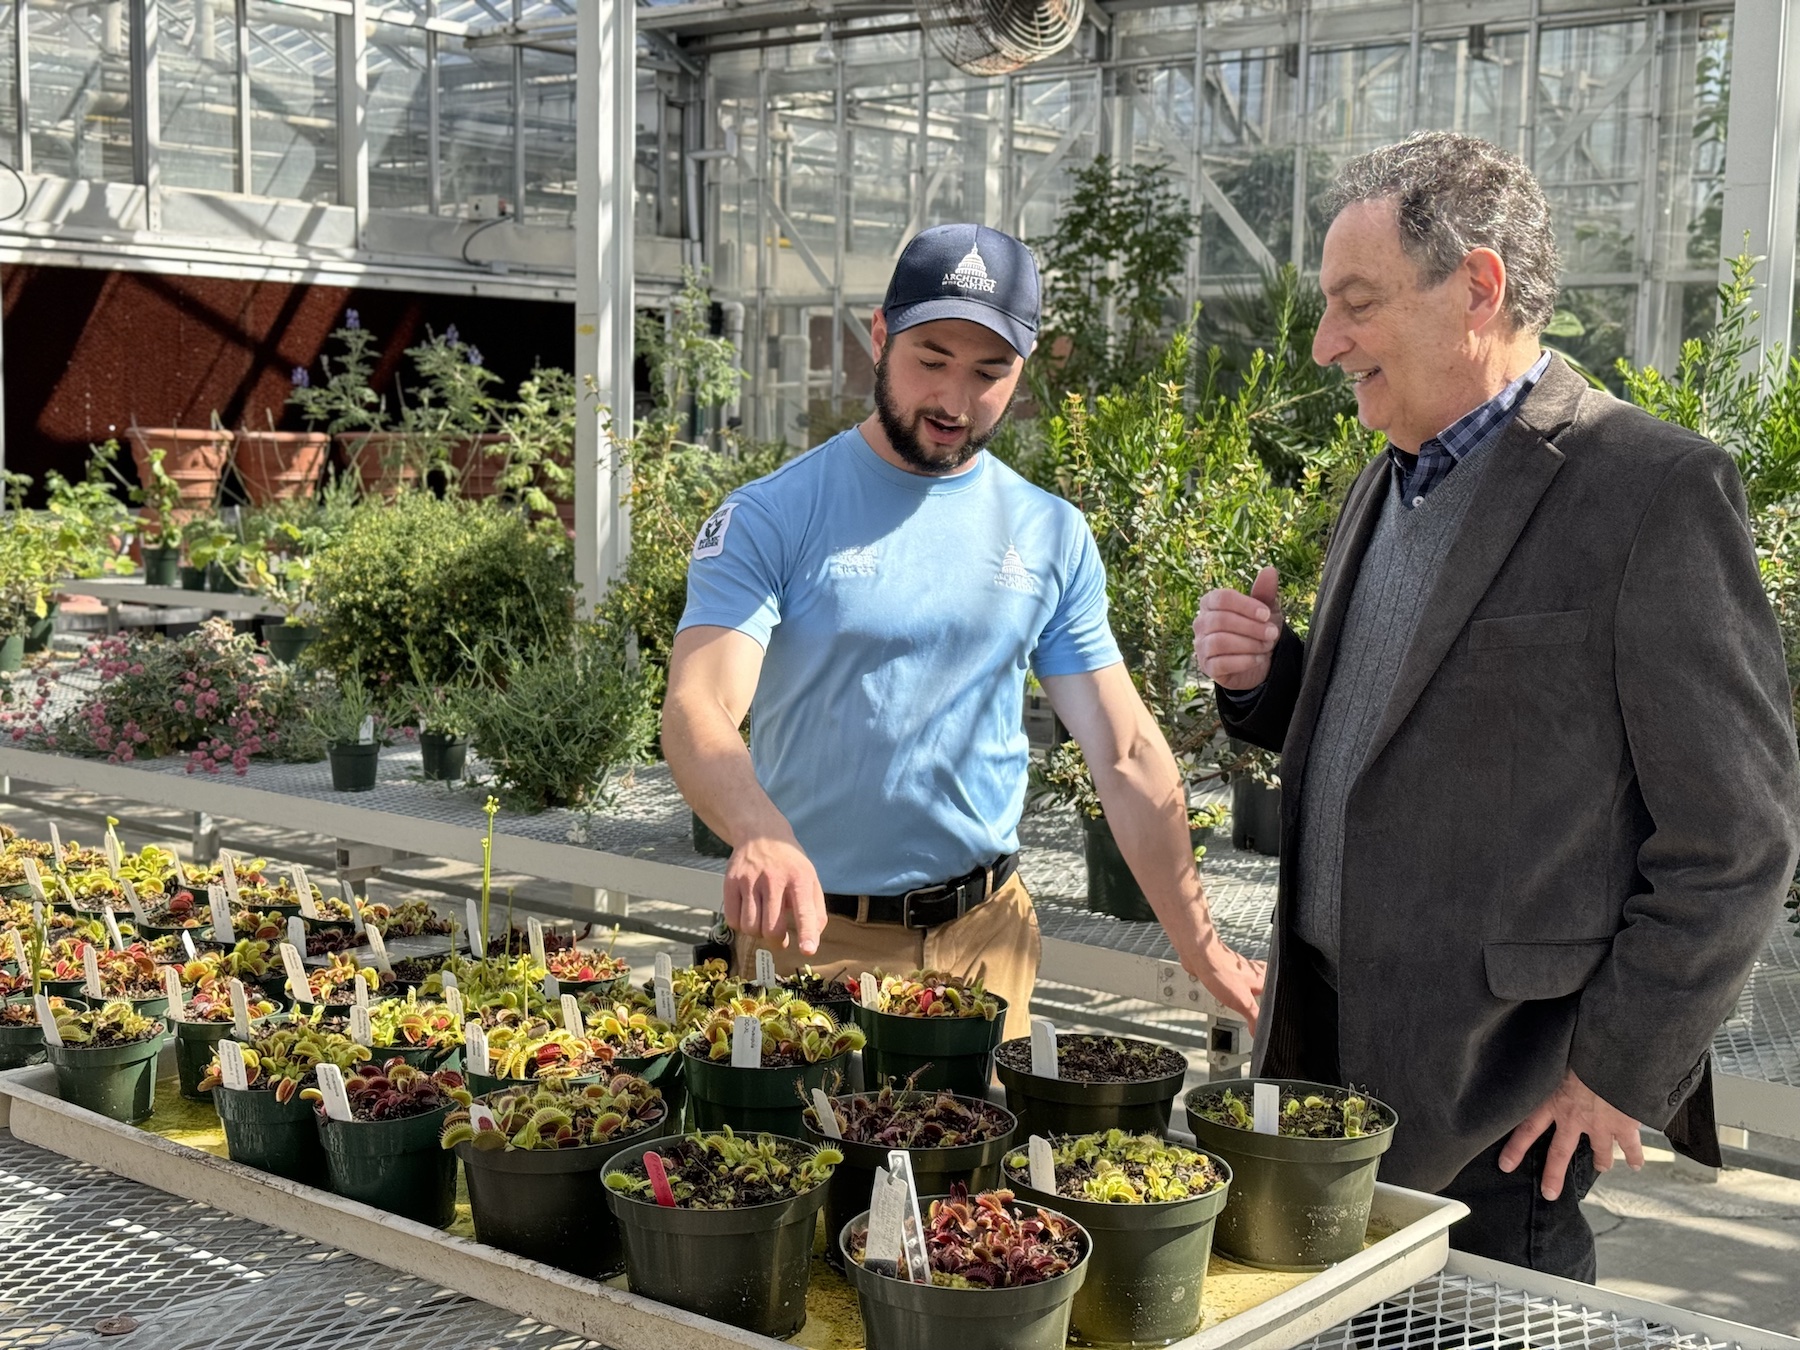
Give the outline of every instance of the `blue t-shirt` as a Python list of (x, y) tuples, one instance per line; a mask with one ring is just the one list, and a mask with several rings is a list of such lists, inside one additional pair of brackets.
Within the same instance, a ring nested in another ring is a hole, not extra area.
[(967, 472), (942, 478), (914, 475), (887, 463), (854, 427), (734, 493), (704, 525), (695, 544), (681, 629), (704, 624), (742, 631), (766, 648), (751, 712), (751, 754), (758, 780), (789, 821), (828, 893), (891, 894), (958, 876), (1014, 850), (1027, 782), (1028, 743), (1020, 722), (1027, 665), (1041, 677), (1096, 671), (1121, 660), (1108, 624), (1104, 570), (1086, 522), (1074, 506), (1039, 489), (984, 452)]

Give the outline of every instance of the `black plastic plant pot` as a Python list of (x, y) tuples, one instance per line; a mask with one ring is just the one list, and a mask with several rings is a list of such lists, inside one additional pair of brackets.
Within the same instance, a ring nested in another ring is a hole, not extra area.
[(692, 846), (695, 853), (705, 857), (728, 858), (733, 854), (733, 847), (715, 832), (695, 813), (691, 813), (691, 830)]
[(201, 591), (205, 589), (206, 568), (183, 564), (178, 567), (179, 588), (184, 590), (193, 591)]
[(210, 941), (212, 936), (210, 925), (204, 924), (196, 926), (160, 925), (147, 922), (136, 926), (138, 937), (147, 942), (166, 936), (179, 936), (183, 933), (191, 934), (197, 945), (204, 941)]
[(625, 1258), (619, 1227), (606, 1202), (602, 1171), (612, 1158), (625, 1149), (663, 1135), (668, 1112), (660, 1120), (624, 1138), (577, 1148), (538, 1150), (480, 1150), (466, 1140), (454, 1150), (463, 1162), (476, 1239), (485, 1244), (590, 1279), (606, 1279), (624, 1270)]
[(1234, 847), (1269, 856), (1279, 856), (1281, 849), (1282, 821), (1281, 791), (1278, 786), (1265, 786), (1248, 777), (1239, 776), (1231, 781), (1232, 803), (1231, 807), (1232, 839)]
[(588, 994), (610, 995), (616, 993), (623, 994), (629, 992), (631, 980), (630, 971), (607, 979), (581, 981), (558, 979), (557, 985), (559, 993), (571, 994), (578, 998)]
[[(1082, 1259), (1062, 1275), (1031, 1285), (1000, 1289), (956, 1288), (914, 1283), (874, 1272), (847, 1258), (842, 1269), (858, 1296), (868, 1350), (1062, 1350), (1068, 1339), (1072, 1304), (1090, 1274), (1092, 1243), (1089, 1239)], [(826, 1239), (842, 1252), (849, 1244), (851, 1233), (867, 1224), (867, 1213), (858, 1214)], [(927, 1212), (931, 1197), (920, 1198), (921, 1212)]]
[(339, 1195), (436, 1228), (447, 1228), (455, 1218), (456, 1154), (439, 1146), (439, 1137), (452, 1105), (410, 1117), (375, 1121), (337, 1121), (318, 1117), (316, 1126), (327, 1160), (331, 1189)]
[(459, 737), (432, 731), (420, 731), (419, 736), (423, 777), (430, 780), (453, 781), (460, 780), (464, 775), (469, 742), (467, 737)]
[(1006, 1181), (1021, 1204), (1057, 1209), (1087, 1230), (1091, 1243), (1087, 1279), (1073, 1300), (1070, 1339), (1088, 1346), (1162, 1346), (1194, 1334), (1201, 1325), (1203, 1287), (1217, 1219), (1229, 1199), (1230, 1170), (1222, 1158), (1212, 1158), (1228, 1183), (1201, 1196), (1175, 1202), (1136, 1204), (1089, 1201), (1038, 1192), (1010, 1177)]
[(993, 1072), (993, 1053), (1001, 1040), (1008, 1005), (1006, 999), (994, 996), (1000, 1009), (991, 1021), (980, 1017), (956, 1018), (907, 1017), (855, 1006), (855, 1019), (867, 1037), (863, 1053), (865, 1081), (870, 1091), (876, 1091), (889, 1079), (900, 1085), (916, 1072), (915, 1088), (922, 1090), (946, 1090), (959, 1095), (985, 1098)]
[(45, 615), (40, 618), (33, 618), (28, 624), (23, 637), (23, 654), (32, 654), (47, 650), (52, 643), (59, 606), (57, 602), (53, 601), (48, 604)]
[(379, 746), (374, 743), (332, 743), (327, 750), (333, 791), (354, 792), (372, 790), (376, 784), (379, 765)]
[(240, 592), (241, 588), (237, 581), (231, 576), (221, 564), (215, 562), (208, 565), (205, 571), (206, 589), (214, 593), (223, 594), (235, 594)]
[(46, 996), (67, 998), (81, 996), (85, 988), (85, 979), (57, 980), (46, 979), (40, 981), (41, 990)]
[(290, 624), (280, 619), (269, 619), (262, 624), (262, 633), (269, 653), (277, 661), (283, 664), (293, 664), (307, 647), (318, 641), (323, 630), (315, 626)]
[(315, 1123), (313, 1105), (295, 1095), (287, 1104), (277, 1101), (272, 1090), (234, 1090), (222, 1087), (212, 1092), (212, 1100), (222, 1122), (228, 1154), (233, 1161), (323, 1190), (328, 1184), (327, 1163)]
[[(803, 1326), (817, 1216), (826, 1201), (827, 1184), (821, 1183), (805, 1194), (766, 1204), (726, 1210), (674, 1209), (609, 1190), (605, 1198), (620, 1227), (629, 1289), (664, 1303), (762, 1335), (784, 1339)], [(631, 1165), (661, 1142), (652, 1138), (620, 1151), (605, 1171)]]
[(12, 1069), (42, 1062), (45, 1057), (45, 1039), (41, 1028), (35, 1021), (27, 1024), (0, 1026), (0, 1070)]
[(145, 547), (141, 549), (145, 584), (149, 586), (173, 587), (177, 584), (180, 552), (179, 547)]
[(198, 1086), (214, 1056), (219, 1041), (234, 1036), (233, 1022), (180, 1022), (174, 1023), (175, 1049), (180, 1096), (188, 1100), (209, 1101), (214, 1095), (211, 1090), (201, 1091)]
[(46, 1057), (55, 1069), (59, 1095), (67, 1102), (123, 1123), (134, 1124), (153, 1115), (157, 1057), (166, 1036), (166, 1029), (160, 1027), (157, 1033), (143, 1040), (120, 1046), (96, 1047), (45, 1045)]
[[(842, 1152), (845, 1160), (836, 1167), (829, 1182), (826, 1209), (826, 1259), (833, 1268), (842, 1271), (844, 1258), (841, 1247), (830, 1237), (841, 1231), (849, 1220), (869, 1208), (876, 1167), (887, 1167), (890, 1150), (887, 1146), (831, 1138), (803, 1120), (806, 1140), (816, 1146), (829, 1146)], [(906, 1149), (920, 1194), (947, 1194), (954, 1183), (963, 1182), (971, 1195), (993, 1188), (1000, 1182), (1002, 1160), (1017, 1134), (1015, 1129), (989, 1140), (946, 1148), (916, 1148)], [(934, 1099), (937, 1093), (896, 1093), (897, 1102)], [(963, 1097), (964, 1104), (978, 1108), (989, 1103)], [(833, 1102), (851, 1100), (841, 1096)]]
[[(1077, 815), (1083, 831), (1085, 869), (1087, 878), (1087, 907), (1092, 912), (1106, 914), (1122, 920), (1138, 922), (1156, 922), (1157, 918), (1117, 844), (1109, 822), (1104, 816), (1091, 817), (1078, 809)], [(1210, 839), (1214, 829), (1207, 826), (1190, 830), (1190, 843), (1197, 847)]]
[[(533, 1091), (541, 1085), (541, 1080), (502, 1078), (485, 1073), (467, 1071), (466, 1066), (464, 1072), (468, 1090), (477, 1097), (504, 1090)], [(556, 1080), (564, 1084), (578, 1086), (607, 1080), (608, 1073), (595, 1073)]]
[(415, 1068), (427, 1071), (435, 1071), (443, 1067), (459, 1047), (452, 1044), (443, 1046), (406, 1046), (372, 1047), (372, 1056), (377, 1063), (396, 1058)]
[[(995, 1071), (1005, 1091), (1006, 1106), (1019, 1118), (1018, 1136), (1095, 1133), (1117, 1128), (1133, 1133), (1165, 1134), (1170, 1124), (1173, 1103), (1185, 1079), (1185, 1065), (1169, 1074), (1135, 1082), (1086, 1082), (1044, 1077), (1011, 1067), (997, 1058)], [(1028, 1037), (1011, 1043), (1030, 1047)]]
[(612, 1074), (626, 1073), (641, 1078), (661, 1092), (667, 1111), (664, 1120), (668, 1132), (673, 1132), (681, 1123), (687, 1098), (684, 1068), (684, 1055), (677, 1049), (650, 1056), (616, 1058), (608, 1068)]
[(803, 1138), (802, 1115), (812, 1088), (824, 1086), (830, 1074), (845, 1074), (850, 1052), (817, 1063), (775, 1068), (733, 1068), (728, 1061), (712, 1061), (682, 1050), (691, 1130), (715, 1131), (728, 1124), (736, 1134), (769, 1133), (794, 1138)]
[(1200, 1147), (1227, 1161), (1233, 1174), (1230, 1200), (1218, 1222), (1216, 1244), (1221, 1253), (1242, 1264), (1265, 1269), (1300, 1272), (1320, 1270), (1356, 1254), (1364, 1244), (1380, 1157), (1392, 1143), (1397, 1116), (1387, 1105), (1366, 1097), (1372, 1117), (1389, 1122), (1379, 1133), (1340, 1139), (1266, 1135), (1219, 1124), (1201, 1116), (1195, 1108), (1229, 1088), (1247, 1100), (1257, 1082), (1273, 1083), (1284, 1091), (1342, 1097), (1344, 1089), (1298, 1080), (1246, 1079), (1197, 1087), (1184, 1098), (1188, 1125)]

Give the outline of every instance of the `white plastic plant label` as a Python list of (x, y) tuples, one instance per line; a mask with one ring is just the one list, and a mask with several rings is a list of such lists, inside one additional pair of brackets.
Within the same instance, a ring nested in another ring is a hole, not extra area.
[(464, 1006), (462, 996), (459, 989), (452, 987), (444, 989), (443, 998), (444, 1005), (454, 1019), (462, 1021), (464, 1013)]
[(763, 1035), (761, 1023), (757, 1017), (745, 1014), (733, 1018), (731, 1065), (737, 1068), (761, 1068)]
[(248, 1042), (251, 1038), (252, 1033), (246, 989), (241, 979), (234, 977), (229, 981), (228, 987), (233, 1016), (234, 1032), (241, 1039)]
[(539, 919), (532, 917), (527, 920), (528, 938), (532, 962), (538, 967), (547, 967), (547, 957), (543, 927)]
[(863, 971), (859, 979), (858, 985), (860, 1001), (865, 1008), (879, 1010), (881, 1001), (879, 982), (871, 972)]
[(34, 1006), (38, 1022), (48, 1044), (61, 1047), (63, 1041), (47, 996), (39, 994), (34, 997)]
[(361, 900), (355, 894), (353, 889), (340, 874), (337, 882), (342, 899), (351, 912), (354, 932), (361, 935), (367, 931), (366, 923)]
[(20, 975), (30, 977), (30, 964), (23, 933), (17, 929), (13, 929), (10, 934), (14, 962)]
[(304, 952), (306, 948), (306, 932), (303, 920), (298, 916), (289, 916), (286, 923), (287, 943), (295, 948), (299, 952)]
[(842, 1138), (841, 1126), (829, 1099), (822, 1088), (816, 1087), (811, 1090), (811, 1099), (822, 1133), (831, 1138), (838, 1139)]
[(470, 1018), (464, 1026), (464, 1053), (465, 1067), (469, 1072), (488, 1073), (490, 1069), (489, 1053), (484, 1028), (478, 1020)]
[(325, 1062), (317, 1066), (316, 1073), (328, 1119), (349, 1122), (352, 1117), (345, 1084), (342, 1072), (336, 1064)]
[(199, 956), (191, 930), (184, 929), (181, 934), (182, 945), (189, 960), (197, 960)]
[(904, 1245), (905, 1185), (890, 1174), (886, 1168), (876, 1167), (872, 1189), (864, 1264), (867, 1269), (889, 1277), (906, 1278), (909, 1273), (902, 1270)]
[(178, 855), (172, 855), (174, 876), (179, 886), (186, 888), (190, 885), (183, 865)]
[(53, 821), (48, 824), (52, 847), (51, 863), (53, 870), (60, 872), (64, 865), (64, 850), (57, 824)]
[(311, 1005), (314, 1001), (302, 959), (292, 943), (284, 942), (279, 946), (279, 953), (293, 997), (300, 1003)]
[(292, 883), (295, 891), (302, 916), (311, 919), (321, 918), (312, 890), (309, 878), (303, 866), (294, 863), (291, 868)]
[(488, 1130), (495, 1131), (499, 1129), (498, 1123), (490, 1108), (479, 1102), (473, 1102), (469, 1109), (469, 1118), (471, 1126), (478, 1131)]
[(372, 1046), (373, 1037), (369, 1008), (364, 1004), (359, 1004), (351, 1008), (349, 1023), (351, 1039), (358, 1044), (367, 1047)]
[(232, 855), (222, 849), (219, 856), (220, 860), (222, 881), (227, 898), (234, 903), (240, 903), (240, 886)]
[(367, 1008), (369, 1004), (369, 987), (367, 981), (360, 974), (352, 981), (353, 991), (353, 1006)]
[(560, 982), (555, 976), (546, 974), (541, 986), (543, 995), (547, 1002), (557, 1001), (561, 996)]
[(373, 742), (374, 736), (374, 719), (372, 715), (368, 715), (363, 719), (358, 732), (358, 744), (369, 744)]
[(115, 881), (119, 875), (121, 856), (121, 848), (118, 838), (109, 824), (104, 841), (104, 847), (109, 875)]
[(90, 999), (101, 999), (103, 994), (96, 949), (92, 944), (85, 944), (83, 948), (84, 990)]
[(228, 893), (222, 885), (208, 885), (208, 902), (211, 919), (213, 941), (229, 945), (234, 944), (235, 936), (228, 901)]
[[(479, 909), (475, 900), (466, 901), (466, 927), (471, 955), (479, 959), (485, 953), (486, 933), (481, 931), (481, 925)], [(476, 938), (479, 931), (479, 944)]]
[(1054, 1079), (1060, 1077), (1058, 1050), (1055, 1026), (1049, 1018), (1034, 1015), (1030, 1019), (1031, 1072), (1034, 1076)]
[(39, 902), (43, 902), (47, 900), (41, 873), (34, 858), (27, 856), (22, 860), (25, 879)]
[(373, 962), (376, 969), (384, 974), (392, 974), (392, 965), (385, 944), (385, 940), (380, 932), (371, 928), (366, 933)]
[(930, 1271), (918, 1198), (918, 1190), (909, 1153), (902, 1148), (889, 1151), (889, 1174), (901, 1184), (903, 1197), (903, 1250), (908, 1279), (916, 1283), (930, 1283)]
[(765, 948), (759, 948), (754, 953), (755, 983), (766, 990), (774, 988), (777, 980), (774, 957), (772, 952)]
[(130, 879), (120, 878), (120, 886), (133, 916), (134, 922), (138, 927), (140, 939), (144, 938), (141, 929), (146, 922), (146, 915), (140, 898)]
[(185, 1003), (179, 973), (173, 966), (164, 967), (163, 978), (165, 993), (169, 1003), (168, 1011), (171, 1018), (178, 1022), (184, 1020), (182, 1013)]
[(218, 1043), (218, 1055), (221, 1067), (221, 1084), (228, 1089), (241, 1091), (248, 1089), (248, 1074), (241, 1046), (237, 1041), (227, 1038)]
[(109, 942), (115, 951), (123, 951), (126, 945), (111, 907), (101, 910), (104, 927), (107, 933)]
[(67, 873), (62, 873), (58, 875), (59, 888), (65, 902), (72, 907), (75, 905), (75, 898)]
[(669, 982), (672, 986), (673, 964), (671, 955), (667, 952), (658, 952), (654, 959), (653, 978)]
[(1278, 1086), (1270, 1083), (1255, 1083), (1253, 1087), (1253, 1132), (1271, 1135), (1279, 1134), (1280, 1095)]
[(671, 982), (668, 977), (660, 974), (653, 978), (652, 986), (656, 1017), (661, 1021), (673, 1026), (677, 1020), (677, 1009)]
[(585, 1024), (580, 1008), (575, 996), (571, 994), (561, 994), (559, 1002), (564, 1029), (569, 1035), (580, 1038), (586, 1036)]
[(448, 969), (441, 971), (441, 986), (446, 991), (455, 991), (459, 989), (455, 975)]
[(1052, 1148), (1047, 1139), (1039, 1135), (1031, 1135), (1028, 1141), (1028, 1161), (1030, 1184), (1033, 1189), (1049, 1195), (1056, 1195), (1056, 1179)]

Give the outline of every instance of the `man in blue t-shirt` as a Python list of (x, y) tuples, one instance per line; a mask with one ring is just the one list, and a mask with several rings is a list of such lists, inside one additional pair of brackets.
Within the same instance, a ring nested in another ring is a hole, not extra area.
[[(1015, 872), (1029, 755), (1021, 717), (1026, 671), (1035, 671), (1060, 719), (1081, 745), (1119, 845), (1184, 963), (1224, 1003), (1253, 1022), (1263, 972), (1218, 939), (1192, 859), (1182, 778), (1164, 739), (1129, 679), (1107, 623), (1104, 569), (1082, 514), (981, 451), (1004, 419), (1039, 328), (1039, 281), (1034, 258), (1016, 238), (973, 224), (926, 229), (905, 247), (872, 327), (876, 408), (868, 419), (734, 493), (703, 525), (692, 552), (686, 608), (671, 656), (661, 740), (676, 781), (700, 818), (735, 847), (725, 876), (724, 917), (737, 934), (740, 967), (754, 946), (778, 945), (778, 970), (810, 961), (821, 974), (923, 968), (979, 977), (1009, 1002), (1008, 1035), (1024, 1035), (1040, 945), (1031, 902)], [(752, 714), (748, 751), (738, 728)]]

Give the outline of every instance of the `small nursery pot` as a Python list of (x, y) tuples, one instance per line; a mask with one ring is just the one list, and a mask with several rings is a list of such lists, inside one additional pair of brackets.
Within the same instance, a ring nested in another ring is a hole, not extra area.
[[(1083, 833), (1085, 870), (1087, 878), (1087, 908), (1092, 912), (1106, 914), (1122, 920), (1140, 922), (1157, 922), (1156, 916), (1117, 844), (1111, 825), (1104, 815), (1091, 817), (1078, 809), (1077, 814)], [(1197, 847), (1211, 838), (1213, 827), (1190, 828), (1190, 844)]]
[[(818, 1213), (826, 1201), (827, 1184), (822, 1182), (806, 1193), (771, 1203), (730, 1210), (673, 1209), (607, 1189), (605, 1196), (622, 1234), (629, 1288), (659, 1301), (766, 1336), (782, 1338), (794, 1334), (805, 1321), (813, 1239)], [(619, 1151), (605, 1172), (631, 1164), (661, 1142), (652, 1138)]]
[(691, 1129), (713, 1132), (728, 1124), (738, 1135), (765, 1132), (793, 1138), (803, 1138), (802, 1116), (812, 1088), (824, 1086), (830, 1073), (843, 1074), (849, 1061), (849, 1051), (819, 1063), (775, 1068), (733, 1068), (728, 1061), (712, 1061), (682, 1049), (683, 1071), (689, 1102)]
[(322, 630), (317, 626), (290, 624), (280, 619), (264, 620), (262, 632), (269, 654), (281, 664), (293, 664), (303, 651), (322, 637)]
[[(1185, 1079), (1185, 1066), (1157, 1078), (1128, 1082), (1087, 1082), (1045, 1077), (1013, 1068), (997, 1058), (995, 1071), (1005, 1090), (1006, 1106), (1019, 1117), (1019, 1135), (1086, 1134), (1118, 1128), (1130, 1133), (1165, 1134), (1170, 1124), (1173, 1102)], [(1029, 1051), (1029, 1037), (1005, 1044), (1021, 1044)]]
[(208, 564), (205, 570), (206, 589), (214, 593), (223, 594), (235, 594), (241, 591), (240, 585), (222, 565), (216, 562)]
[[(826, 1259), (834, 1269), (843, 1270), (844, 1252), (831, 1236), (840, 1232), (853, 1217), (868, 1210), (876, 1168), (886, 1168), (890, 1149), (884, 1146), (830, 1137), (803, 1120), (806, 1140), (816, 1146), (829, 1146), (843, 1152), (844, 1160), (835, 1169), (828, 1184), (826, 1212)], [(931, 1147), (906, 1149), (920, 1194), (947, 1194), (954, 1183), (963, 1182), (971, 1195), (993, 1188), (1000, 1182), (1002, 1160), (1017, 1133), (1016, 1129), (991, 1139), (953, 1147)], [(897, 1093), (897, 1101), (936, 1097), (936, 1093)], [(971, 1105), (986, 1105), (985, 1100), (961, 1099)]]
[[(41, 1026), (35, 1020), (23, 1025), (13, 1026), (0, 1026), (0, 1070), (16, 1068), (43, 1062), (45, 1058), (45, 1040)], [(65, 1005), (76, 1010), (84, 1010), (90, 1005), (84, 1001), (64, 998)], [(28, 998), (22, 994), (6, 1002), (29, 1002)]]
[(428, 780), (458, 781), (464, 776), (469, 740), (466, 736), (454, 736), (440, 732), (422, 730), (419, 735), (423, 776)]
[(547, 1150), (479, 1150), (466, 1140), (454, 1149), (463, 1162), (476, 1239), (485, 1244), (590, 1279), (606, 1279), (624, 1269), (624, 1249), (618, 1224), (607, 1204), (602, 1174), (610, 1160), (625, 1149), (662, 1135), (671, 1118), (666, 1109), (662, 1119), (620, 1140), (574, 1148)]
[(1080, 1344), (1094, 1346), (1161, 1346), (1194, 1334), (1201, 1325), (1203, 1288), (1218, 1215), (1227, 1205), (1231, 1169), (1219, 1158), (1213, 1157), (1228, 1183), (1204, 1195), (1172, 1202), (1137, 1204), (1089, 1201), (1042, 1193), (1009, 1177), (1007, 1183), (1021, 1203), (1060, 1210), (1086, 1229), (1091, 1239), (1089, 1277), (1073, 1301), (1069, 1336)]
[(863, 1052), (865, 1083), (874, 1092), (889, 1078), (901, 1084), (917, 1071), (914, 1087), (921, 1090), (946, 1090), (959, 1095), (985, 1098), (992, 1074), (993, 1054), (1002, 1037), (1008, 1004), (1005, 999), (994, 995), (1000, 1009), (993, 1019), (908, 1017), (876, 1011), (857, 1004), (853, 1012), (867, 1039)]
[(51, 601), (47, 606), (45, 615), (40, 618), (33, 618), (28, 624), (23, 637), (23, 654), (31, 654), (47, 650), (51, 645), (54, 635), (56, 618), (59, 607), (58, 601)]
[(1340, 1096), (1344, 1089), (1299, 1080), (1245, 1079), (1196, 1087), (1185, 1098), (1188, 1125), (1200, 1147), (1227, 1161), (1234, 1175), (1230, 1201), (1218, 1222), (1216, 1245), (1221, 1252), (1244, 1265), (1282, 1271), (1318, 1271), (1358, 1253), (1364, 1243), (1380, 1156), (1391, 1145), (1398, 1116), (1385, 1104), (1366, 1097), (1372, 1111), (1390, 1123), (1378, 1133), (1340, 1140), (1266, 1135), (1218, 1124), (1201, 1116), (1195, 1108), (1228, 1088), (1247, 1095), (1262, 1081), (1290, 1092)]
[(328, 756), (333, 790), (343, 792), (372, 790), (376, 784), (379, 765), (379, 745), (372, 743), (333, 743), (328, 746)]
[(167, 1035), (165, 1026), (146, 1039), (125, 1045), (97, 1048), (45, 1045), (46, 1057), (55, 1069), (59, 1095), (68, 1102), (125, 1124), (137, 1123), (153, 1114), (157, 1057)]
[(315, 1114), (316, 1129), (326, 1157), (331, 1189), (337, 1194), (436, 1228), (447, 1228), (455, 1218), (456, 1156), (437, 1142), (452, 1103), (412, 1117), (375, 1121), (336, 1121)]
[(203, 942), (210, 941), (212, 937), (210, 924), (203, 923), (197, 926), (160, 925), (147, 922), (137, 926), (138, 936), (147, 942), (166, 936), (174, 936), (178, 938), (184, 932), (192, 935), (197, 945)]
[(141, 551), (145, 585), (149, 586), (172, 587), (177, 583), (180, 551), (178, 547), (144, 547)]
[[(995, 1289), (962, 1289), (912, 1283), (876, 1273), (843, 1255), (843, 1270), (858, 1296), (868, 1350), (1030, 1350), (1062, 1350), (1068, 1339), (1072, 1303), (1088, 1277), (1093, 1243), (1084, 1232), (1084, 1255), (1066, 1273), (1033, 1285)], [(852, 1231), (868, 1222), (867, 1212), (855, 1216), (827, 1240), (847, 1254)], [(920, 1197), (921, 1214), (928, 1213), (931, 1199), (944, 1197)]]
[[(210, 1101), (215, 1098), (212, 1090), (201, 1091), (198, 1086), (213, 1058), (219, 1042), (234, 1036), (234, 1024), (230, 1022), (203, 1022), (175, 1021), (173, 1025), (180, 1097), (196, 1101)], [(269, 1018), (253, 1019), (252, 1028), (260, 1028)]]
[[(469, 1071), (465, 1063), (464, 1074), (468, 1090), (476, 1097), (504, 1090), (535, 1090), (542, 1080), (532, 1079), (501, 1078), (486, 1073)], [(606, 1080), (611, 1072), (609, 1065), (609, 1070), (557, 1080), (568, 1085), (583, 1085)]]
[(206, 572), (205, 568), (183, 564), (178, 567), (179, 588), (188, 591), (201, 591), (205, 589)]
[(687, 1097), (684, 1068), (684, 1057), (678, 1048), (650, 1056), (617, 1058), (608, 1066), (611, 1074), (625, 1073), (641, 1078), (660, 1091), (667, 1109), (661, 1132), (675, 1132), (682, 1121)]
[(231, 1160), (323, 1190), (328, 1184), (327, 1163), (314, 1119), (313, 1105), (296, 1095), (286, 1103), (278, 1102), (270, 1089), (233, 1090), (222, 1086), (210, 1094), (221, 1121)]

